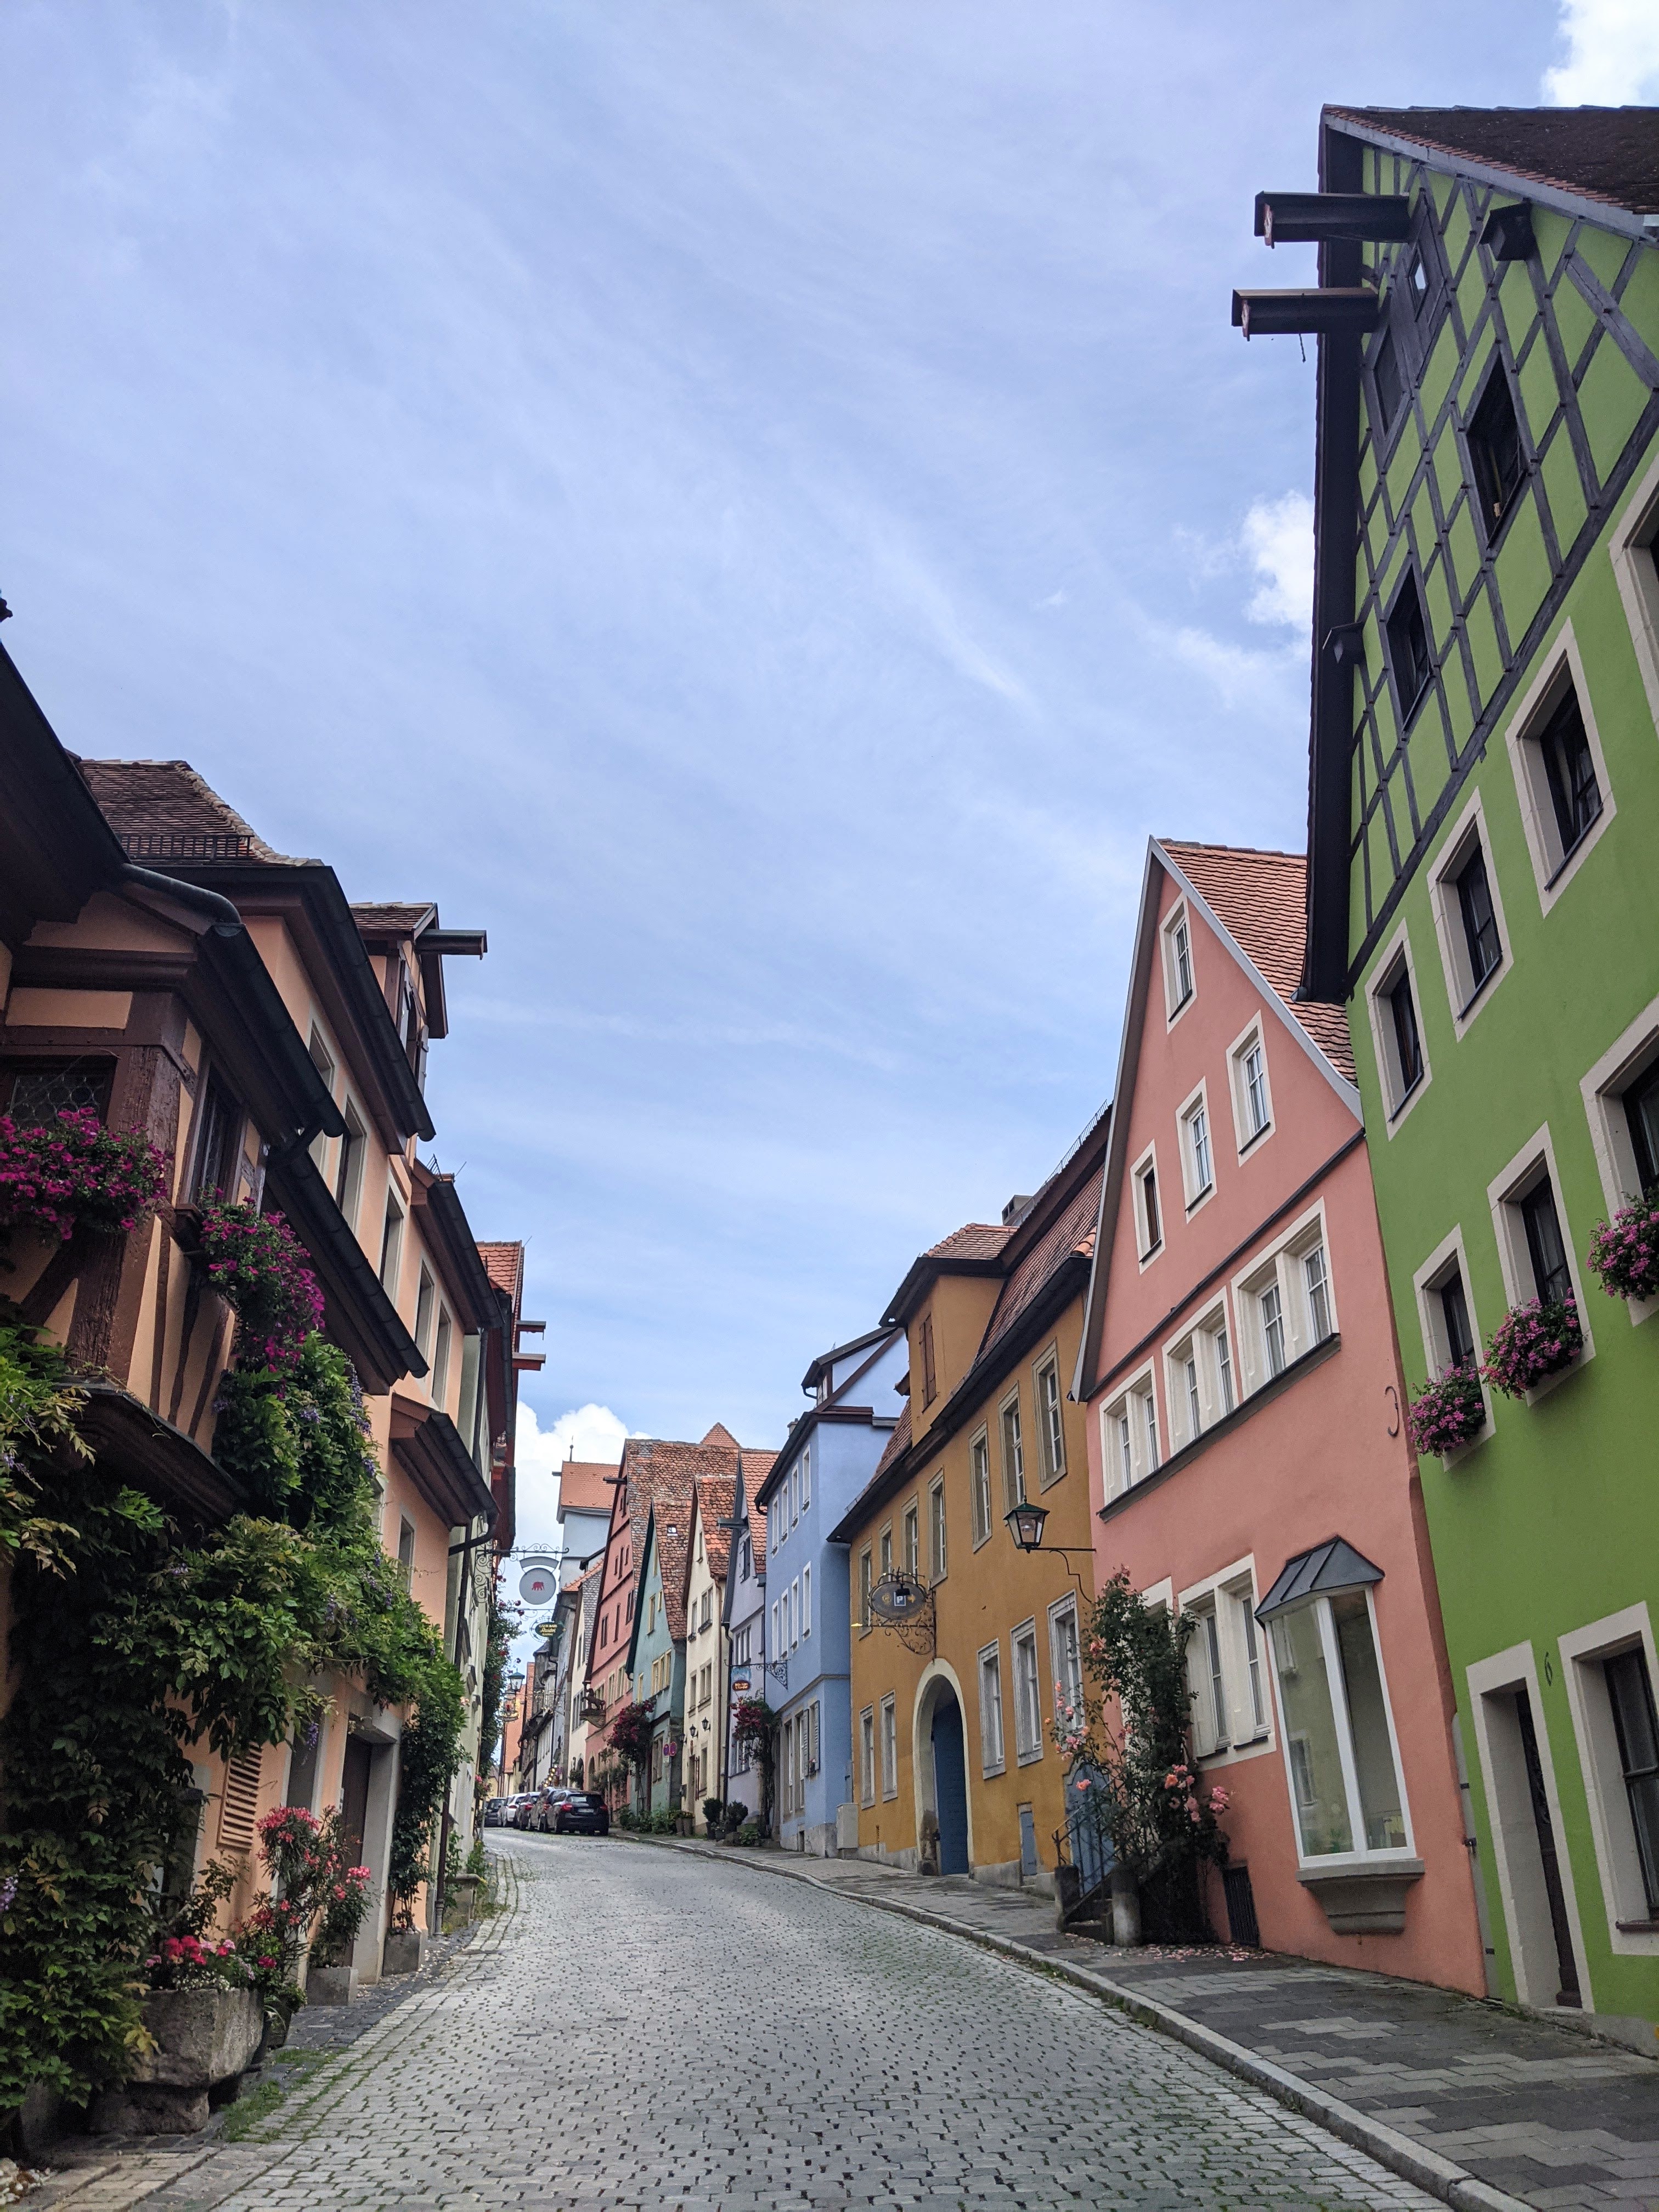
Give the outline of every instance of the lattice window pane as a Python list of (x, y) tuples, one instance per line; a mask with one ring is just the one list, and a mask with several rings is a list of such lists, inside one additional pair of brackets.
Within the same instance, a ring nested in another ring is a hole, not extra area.
[(106, 1109), (112, 1076), (112, 1063), (106, 1058), (79, 1057), (70, 1060), (34, 1060), (13, 1061), (0, 1071), (0, 1108), (21, 1126), (38, 1126), (52, 1121), (62, 1112), (90, 1109), (102, 1117)]

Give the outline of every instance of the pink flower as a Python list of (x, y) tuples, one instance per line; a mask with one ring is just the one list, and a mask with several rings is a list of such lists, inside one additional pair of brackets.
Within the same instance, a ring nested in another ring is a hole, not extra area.
[(1086, 1777), (1077, 1779), (1075, 1786), (1079, 1793), (1088, 1790), (1091, 1785), (1090, 1779)]

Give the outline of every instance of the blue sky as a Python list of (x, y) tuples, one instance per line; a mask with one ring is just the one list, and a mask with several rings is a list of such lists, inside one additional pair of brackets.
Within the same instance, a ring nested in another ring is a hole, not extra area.
[(1232, 283), (1306, 281), (1297, 249), (1268, 258), (1249, 231), (1257, 187), (1312, 185), (1318, 104), (1659, 98), (1659, 20), (1646, 0), (1397, 0), (1395, 6), (1105, 5), (1078, 0), (640, 0), (640, 4), (8, 0), (2, 51), (6, 465), (0, 584), (16, 612), (6, 640), (67, 744), (92, 755), (187, 757), (280, 848), (329, 858), (354, 897), (436, 897), (447, 923), (489, 928), (489, 959), (452, 974), (452, 1035), (431, 1064), (439, 1146), (482, 1236), (524, 1236), (550, 1362), (533, 1382), (525, 1534), (550, 1528), (550, 1459), (621, 1431), (777, 1440), (811, 1356), (875, 1320), (917, 1249), (1040, 1181), (1110, 1086), (1131, 912), (1148, 832), (1298, 848), (1304, 833), (1312, 371), (1294, 339), (1244, 346), (1227, 325)]

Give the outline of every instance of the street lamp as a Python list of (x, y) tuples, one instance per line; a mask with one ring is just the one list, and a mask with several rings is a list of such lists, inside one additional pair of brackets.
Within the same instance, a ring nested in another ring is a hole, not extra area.
[(1016, 1547), (1024, 1553), (1035, 1552), (1041, 1547), (1048, 1509), (1038, 1504), (1023, 1501), (1012, 1509), (1004, 1517)]

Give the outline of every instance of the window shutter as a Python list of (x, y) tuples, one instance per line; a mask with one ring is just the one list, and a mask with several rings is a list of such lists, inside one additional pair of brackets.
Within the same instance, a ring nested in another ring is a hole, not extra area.
[(222, 1799), (217, 1847), (238, 1854), (247, 1854), (252, 1850), (263, 1759), (262, 1747), (240, 1753), (227, 1768)]

